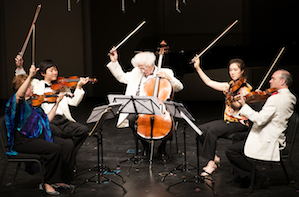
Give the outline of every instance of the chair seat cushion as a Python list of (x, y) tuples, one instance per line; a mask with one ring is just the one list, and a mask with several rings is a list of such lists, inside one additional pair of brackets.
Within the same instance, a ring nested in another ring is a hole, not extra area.
[(17, 155), (7, 156), (9, 160), (10, 159), (42, 159), (40, 155), (36, 154), (19, 153), (18, 153)]

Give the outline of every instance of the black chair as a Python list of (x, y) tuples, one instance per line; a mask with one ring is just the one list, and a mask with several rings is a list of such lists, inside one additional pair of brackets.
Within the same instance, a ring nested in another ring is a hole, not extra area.
[[(281, 154), (280, 158), (280, 162), (279, 162), (281, 165), (285, 174), (286, 178), (288, 182), (287, 184), (291, 183), (290, 182), (290, 180), (284, 164), (284, 161), (288, 161), (290, 164), (296, 183), (299, 181), (297, 173), (296, 175), (296, 170), (294, 165), (292, 161), (292, 154), (294, 143), (295, 141), (298, 128), (299, 118), (297, 113), (294, 113), (291, 117), (289, 121), (288, 126), (285, 132), (286, 138), (286, 145), (285, 149), (281, 150), (280, 153)], [(254, 188), (255, 177), (256, 169), (257, 162), (270, 162), (268, 161), (258, 160), (254, 160), (253, 165), (253, 172), (251, 178), (251, 187), (250, 192), (252, 192)]]
[(4, 158), (4, 167), (0, 177), (0, 186), (4, 177), (7, 167), (10, 162), (18, 162), (17, 167), (15, 171), (15, 176), (14, 174), (12, 185), (15, 185), (15, 180), (19, 169), (21, 164), (21, 162), (35, 162), (38, 164), (39, 168), (40, 175), (41, 177), (41, 181), (43, 184), (44, 186), (44, 178), (43, 174), (44, 170), (43, 166), (40, 161), (42, 158), (41, 159), (40, 155), (34, 154), (18, 153), (18, 154), (14, 156), (10, 156), (6, 155), (7, 150), (8, 152), (7, 135), (7, 130), (6, 128), (4, 116), (3, 115), (0, 119), (0, 134), (1, 154), (3, 155), (2, 158)]

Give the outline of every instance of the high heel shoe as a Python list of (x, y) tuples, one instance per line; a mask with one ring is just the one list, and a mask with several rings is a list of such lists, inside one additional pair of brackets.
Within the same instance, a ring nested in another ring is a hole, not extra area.
[(216, 155), (215, 154), (214, 161), (214, 162), (217, 166), (218, 169), (220, 167), (220, 163), (221, 161), (220, 157), (219, 157)]
[[(206, 176), (212, 175), (212, 174), (217, 168), (217, 164), (216, 166), (215, 162), (211, 161), (210, 161), (207, 166), (203, 168), (203, 171), (205, 171), (201, 173), (201, 176), (207, 177)], [(214, 162), (212, 163), (210, 162)]]
[[(56, 196), (60, 195), (60, 192), (56, 191), (56, 190), (52, 192), (48, 191), (45, 189), (45, 192), (49, 195)], [(43, 191), (44, 189), (42, 185), (43, 184), (39, 184), (39, 189)]]

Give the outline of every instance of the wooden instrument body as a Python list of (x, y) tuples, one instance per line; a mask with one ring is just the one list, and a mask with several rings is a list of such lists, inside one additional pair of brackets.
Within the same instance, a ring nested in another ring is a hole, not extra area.
[(56, 102), (57, 96), (56, 94), (49, 92), (47, 93), (46, 93), (42, 95), (38, 95), (36, 94), (32, 95), (32, 106), (38, 106), (42, 104), (44, 102), (45, 102), (46, 97), (47, 98), (47, 102), (51, 103)]
[[(68, 78), (60, 77), (58, 77), (57, 81), (51, 85), (51, 89), (56, 92), (58, 92), (62, 91), (66, 88), (72, 89), (76, 88), (78, 81), (79, 83), (80, 78), (77, 76), (72, 76)], [(89, 82), (94, 83), (98, 82), (96, 78), (92, 78), (94, 79), (89, 79)]]
[[(164, 104), (163, 104), (162, 100), (166, 100), (169, 99), (172, 92), (172, 87), (169, 81), (158, 76), (154, 77), (156, 78), (152, 78), (147, 81), (144, 86), (144, 96), (150, 96), (157, 97), (160, 103), (162, 115), (142, 114), (139, 115), (136, 121), (136, 126), (137, 134), (141, 136), (141, 137), (145, 139), (152, 140), (163, 139), (171, 136), (174, 127), (174, 123), (173, 119), (169, 113), (166, 109)], [(157, 69), (157, 72), (160, 71), (164, 52), (169, 48), (164, 46), (167, 44), (162, 40), (161, 47), (159, 53), (159, 57)]]
[(260, 92), (250, 92), (250, 93), (246, 95), (246, 101), (249, 105), (250, 104), (258, 102), (265, 102), (268, 98), (270, 96), (274, 93), (278, 91), (277, 90), (276, 88), (269, 88), (264, 91)]
[[(136, 122), (137, 132), (138, 135), (145, 139), (154, 139), (156, 140), (166, 138), (170, 136), (171, 136), (174, 127), (174, 123), (173, 119), (167, 110), (166, 111), (165, 108), (162, 111), (162, 115), (158, 115), (140, 114)], [(172, 87), (170, 83), (165, 79), (160, 79), (159, 84), (158, 94), (158, 98), (162, 105), (162, 100), (166, 100), (171, 97), (170, 96), (172, 92)], [(155, 83), (155, 78), (152, 78), (145, 83), (144, 89), (145, 95), (143, 96), (153, 96), (154, 85)]]

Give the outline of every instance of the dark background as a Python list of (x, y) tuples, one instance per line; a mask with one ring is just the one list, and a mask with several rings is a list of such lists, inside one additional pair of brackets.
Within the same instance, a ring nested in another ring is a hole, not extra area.
[[(0, 87), (1, 99), (5, 101), (13, 94), (10, 85), (11, 80), (14, 74), (14, 58), (21, 49), (29, 30), (37, 5), (41, 4), (42, 8), (36, 23), (36, 64), (45, 59), (53, 59), (58, 65), (61, 76), (66, 77), (74, 75), (96, 77), (100, 81), (96, 84), (86, 86), (87, 97), (96, 97), (105, 100), (107, 93), (123, 93), (125, 87), (114, 79), (105, 65), (109, 62), (107, 53), (113, 45), (116, 45), (132, 31), (143, 19), (147, 23), (130, 39), (119, 48), (119, 59), (125, 70), (131, 70), (130, 59), (135, 55), (134, 51), (143, 50), (155, 51), (161, 41), (165, 39), (170, 48), (170, 53), (165, 55), (163, 66), (172, 67), (175, 71), (176, 75), (184, 84), (184, 90), (176, 94), (176, 99), (183, 101), (205, 101), (210, 100), (219, 101), (223, 99), (223, 94), (206, 87), (194, 71), (193, 66), (188, 64), (190, 58), (201, 51), (216, 37), (235, 20), (239, 20), (238, 24), (230, 31), (206, 53), (202, 57), (202, 66), (210, 77), (218, 81), (228, 81), (227, 64), (232, 57), (241, 57), (247, 65), (249, 82), (255, 87), (257, 87), (283, 45), (287, 49), (274, 69), (285, 68), (291, 72), (294, 77), (293, 92), (298, 96), (298, 62), (297, 55), (299, 51), (298, 46), (299, 29), (298, 22), (299, 16), (297, 1), (243, 0), (216, 0), (186, 1), (186, 5), (180, 0), (179, 5), (180, 13), (176, 11), (175, 0), (137, 0), (135, 4), (132, 0), (125, 0), (125, 12), (122, 11), (122, 5), (120, 0), (111, 0), (107, 1), (91, 0), (71, 1), (71, 13), (67, 9), (67, 0), (0, 0), (1, 12), (0, 18), (1, 46), (0, 62), (1, 66)], [(30, 41), (24, 56), (26, 71), (31, 63), (31, 43)], [(268, 77), (262, 89), (269, 88)]]

